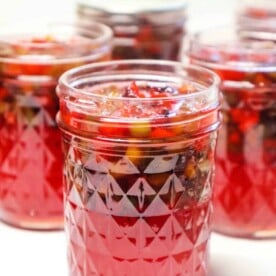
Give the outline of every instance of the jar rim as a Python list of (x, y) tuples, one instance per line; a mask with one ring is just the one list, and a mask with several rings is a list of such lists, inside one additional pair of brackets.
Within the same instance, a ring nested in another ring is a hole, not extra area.
[(276, 41), (276, 35), (271, 32), (272, 38), (275, 37), (275, 39), (268, 40), (267, 38), (270, 32), (255, 30), (243, 30), (238, 26), (225, 26), (207, 29), (192, 34), (188, 39), (188, 47), (187, 54), (192, 60), (196, 60), (201, 65), (206, 65), (212, 68), (218, 68), (239, 70), (246, 71), (275, 71), (276, 57), (276, 49), (275, 45)]
[[(203, 73), (211, 78), (212, 82), (208, 87), (205, 87), (201, 90), (194, 92), (188, 94), (171, 96), (169, 100), (174, 99), (176, 100), (181, 99), (185, 99), (210, 93), (219, 87), (220, 79), (217, 74), (210, 70), (200, 66), (188, 64), (185, 64), (180, 62), (163, 60), (137, 59), (129, 60), (125, 60), (107, 61), (84, 65), (77, 67), (71, 69), (62, 74), (59, 80), (59, 84), (67, 89), (71, 92), (76, 95), (89, 96), (96, 98), (106, 99), (111, 98), (107, 95), (103, 95), (92, 93), (83, 89), (79, 89), (71, 85), (71, 81), (76, 75), (85, 76), (87, 77), (89, 75), (93, 79), (93, 74), (90, 70), (94, 70), (97, 72), (94, 76), (95, 78), (99, 77), (99, 72), (102, 72), (103, 79), (108, 77), (106, 70), (100, 71), (108, 66), (114, 70), (118, 66), (144, 66), (167, 66), (172, 68), (176, 67), (185, 71), (192, 70), (196, 71), (198, 73)], [(138, 102), (149, 101), (168, 100), (168, 97), (160, 97), (158, 98), (132, 98), (130, 99)], [(125, 97), (120, 97), (112, 96), (112, 100), (117, 101), (128, 100), (131, 98)], [(144, 73), (156, 73), (161, 72), (161, 70), (151, 71), (147, 71), (145, 68)], [(59, 95), (59, 85), (57, 89)], [(123, 76), (126, 72), (122, 73)], [(136, 69), (132, 69), (133, 72)]]
[(164, 12), (175, 11), (181, 9), (186, 8), (188, 1), (186, 0), (172, 0), (168, 1), (158, 0), (141, 0), (131, 3), (131, 5), (124, 0), (116, 0), (116, 5), (114, 0), (107, 0), (103, 1), (95, 0), (78, 0), (77, 3), (79, 5), (90, 8), (94, 8), (100, 11), (109, 13), (122, 14), (136, 14), (158, 12)]
[(240, 12), (237, 17), (238, 17), (237, 22), (239, 26), (243, 29), (245, 28), (246, 29), (257, 31), (261, 31), (266, 32), (271, 31), (271, 33), (275, 32), (276, 30), (276, 18), (254, 18), (249, 16), (242, 12)]
[[(217, 129), (220, 119), (218, 115), (221, 99), (219, 90), (220, 80), (217, 74), (205, 68), (173, 61), (146, 59), (148, 60), (124, 60), (95, 63), (70, 69), (61, 76), (56, 90), (60, 101), (61, 110), (57, 120), (61, 129), (66, 129), (73, 133), (88, 136), (95, 135), (102, 130), (100, 126), (111, 131), (110, 135), (125, 143), (129, 137), (128, 130), (119, 133), (115, 131), (118, 127), (127, 130), (131, 125), (131, 129), (149, 129), (149, 124), (154, 128), (173, 128), (181, 125), (181, 130), (175, 135), (166, 138), (172, 140), (190, 137), (195, 137)], [(138, 97), (124, 96), (127, 91), (136, 93), (136, 87), (149, 91), (156, 88), (161, 88), (160, 92), (170, 87), (177, 92), (155, 97)], [(147, 143), (149, 137), (132, 137), (140, 143)], [(158, 133), (154, 139), (159, 141), (164, 139), (164, 133)], [(184, 93), (176, 91), (184, 87)], [(195, 88), (195, 91), (189, 87)], [(183, 123), (187, 128), (183, 127)]]
[[(31, 30), (29, 24), (35, 24), (32, 22), (19, 26), (7, 23), (0, 27), (0, 63), (33, 64), (51, 65), (58, 64), (62, 64), (86, 61), (95, 59), (95, 60), (102, 56), (102, 49), (106, 48), (106, 44), (110, 42), (113, 36), (113, 32), (111, 28), (103, 23), (91, 22), (87, 25), (83, 22), (79, 22), (53, 22), (37, 26), (32, 29)], [(25, 50), (34, 48), (45, 53), (45, 59), (39, 54), (32, 53), (32, 49), (27, 57), (29, 58), (24, 58), (25, 52), (23, 51), (15, 54), (12, 52), (7, 52), (7, 48), (17, 45)], [(52, 41), (34, 42), (27, 39), (48, 37), (55, 39), (55, 36), (62, 36), (63, 41)], [(47, 55), (47, 50), (49, 54), (56, 46), (61, 46), (63, 50), (69, 53), (68, 56), (64, 55)], [(75, 36), (81, 38), (82, 40), (76, 40), (76, 44), (68, 43), (68, 41)], [(67, 29), (73, 32), (68, 35), (62, 32), (63, 28), (69, 28)]]

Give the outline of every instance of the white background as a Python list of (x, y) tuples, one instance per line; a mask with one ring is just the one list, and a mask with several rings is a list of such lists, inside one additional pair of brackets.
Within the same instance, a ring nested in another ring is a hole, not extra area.
[[(62, 231), (56, 232), (35, 232), (24, 230), (19, 230), (0, 223), (0, 276), (67, 276), (66, 247), (65, 235)], [(210, 271), (209, 276), (276, 276), (276, 240), (257, 241), (229, 238), (216, 234), (212, 234), (211, 238)]]
[[(67, 276), (65, 237), (63, 231), (55, 232), (35, 232), (16, 229), (0, 223), (0, 276)], [(210, 276), (276, 276), (276, 240), (257, 241), (228, 238), (213, 233), (211, 240), (211, 261)], [(46, 21), (70, 19), (74, 17), (75, 0), (67, 0), (0, 0), (0, 26), (6, 21), (12, 20), (20, 24), (21, 21), (32, 20)], [(193, 31), (199, 29), (231, 22), (236, 5), (235, 0), (190, 0), (189, 17), (189, 29)], [(130, 2), (140, 0), (125, 0)]]
[[(46, 1), (38, 0), (0, 0), (0, 23), (7, 20), (11, 20), (19, 23), (26, 20), (40, 20), (38, 21), (61, 20), (71, 18), (74, 16), (76, 0), (44, 0)], [(189, 0), (189, 12), (190, 18), (189, 27), (193, 30), (219, 24), (227, 23), (231, 20), (232, 14), (236, 5), (245, 0)], [(125, 0), (127, 4), (132, 2), (130, 1), (140, 1), (138, 0)], [(171, 0), (163, 0), (168, 2)], [(116, 0), (114, 0), (115, 4)]]

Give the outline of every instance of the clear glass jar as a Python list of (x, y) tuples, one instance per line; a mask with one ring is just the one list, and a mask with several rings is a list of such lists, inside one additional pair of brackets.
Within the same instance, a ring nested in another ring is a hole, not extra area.
[(143, 0), (134, 2), (130, 5), (123, 0), (118, 1), (108, 0), (104, 1), (90, 0), (79, 0), (77, 7), (77, 15), (79, 19), (88, 22), (94, 20), (108, 25), (113, 29), (115, 38), (113, 52), (113, 59), (158, 59), (179, 60), (182, 46), (182, 41), (185, 34), (186, 12), (187, 0), (175, 0), (171, 1), (153, 0)]
[(241, 29), (255, 31), (255, 30), (276, 32), (276, 0), (258, 0), (252, 1), (248, 0), (244, 0), (238, 5), (237, 14), (237, 22)]
[(148, 276), (155, 275), (206, 275), (210, 219), (214, 151), (216, 139), (216, 132), (219, 122), (218, 116), (219, 96), (218, 89), (219, 81), (217, 76), (204, 68), (186, 67), (180, 63), (165, 61), (138, 60), (99, 63), (70, 70), (61, 77), (58, 88), (61, 109), (57, 119), (63, 134), (65, 185), (65, 209), (70, 275), (129, 275), (129, 270), (133, 276), (144, 274)]
[(276, 52), (275, 41), (258, 40), (258, 32), (254, 32), (245, 40), (234, 28), (224, 29), (207, 30), (197, 34), (191, 39), (189, 54), (192, 63), (206, 67), (218, 73), (222, 80), (221, 89), (224, 95), (224, 101), (222, 109), (224, 117), (224, 123), (219, 132), (216, 160), (216, 174), (214, 188), (214, 230), (229, 235), (253, 238), (276, 237), (276, 128)]
[[(92, 25), (88, 32), (84, 27), (67, 24), (53, 24), (39, 28), (35, 25), (29, 26), (3, 27), (0, 31), (0, 163), (0, 219), (14, 226), (32, 229), (51, 229), (63, 227), (62, 157), (60, 133), (55, 121), (55, 117), (58, 110), (58, 100), (55, 90), (59, 76), (68, 69), (79, 65), (102, 60), (109, 60), (111, 53), (111, 40), (112, 32), (109, 27), (99, 24)], [(89, 40), (85, 35), (89, 35)]]

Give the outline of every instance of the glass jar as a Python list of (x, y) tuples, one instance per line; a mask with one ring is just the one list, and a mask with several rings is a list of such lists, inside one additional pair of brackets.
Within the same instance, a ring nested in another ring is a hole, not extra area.
[(255, 30), (264, 31), (276, 32), (276, 0), (255, 0), (254, 2), (249, 0), (243, 0), (239, 5), (237, 11), (237, 22), (241, 29), (255, 31)]
[[(48, 26), (39, 27), (35, 24), (31, 26), (16, 26), (16, 28), (9, 27), (0, 29), (0, 170), (0, 218), (7, 223), (15, 226), (32, 229), (51, 229), (63, 227), (62, 156), (60, 134), (55, 119), (58, 108), (58, 100), (55, 90), (58, 78), (64, 71), (75, 66), (92, 62), (109, 59), (111, 52), (111, 41), (112, 32), (109, 27), (99, 24), (94, 24), (88, 32), (84, 27), (67, 24), (52, 24)], [(91, 36), (89, 40), (85, 35)]]
[(211, 205), (211, 200), (214, 150), (216, 138), (216, 130), (219, 123), (218, 116), (219, 97), (218, 88), (218, 77), (210, 71), (195, 67), (185, 67), (180, 63), (165, 61), (138, 60), (99, 63), (70, 70), (61, 77), (58, 88), (61, 109), (57, 119), (63, 135), (65, 186), (65, 209), (70, 275), (129, 275), (130, 270), (132, 276), (145, 275), (206, 275)]
[(227, 29), (223, 28), (218, 30), (207, 30), (197, 34), (191, 39), (189, 54), (192, 63), (206, 67), (219, 74), (222, 80), (221, 89), (224, 95), (224, 101), (222, 109), (224, 117), (224, 123), (219, 132), (216, 160), (216, 174), (214, 188), (214, 230), (224, 234), (252, 238), (276, 237), (276, 231), (276, 91), (276, 47), (273, 41), (258, 40), (258, 32), (254, 32), (250, 35), (251, 39), (245, 39), (233, 28)]
[(182, 45), (182, 41), (185, 34), (186, 12), (186, 0), (175, 0), (171, 1), (153, 0), (143, 0), (134, 2), (129, 5), (123, 0), (118, 1), (108, 0), (104, 1), (90, 0), (79, 0), (77, 7), (77, 17), (85, 22), (96, 21), (109, 25), (113, 29), (115, 38), (113, 52), (113, 59), (162, 59), (175, 60), (179, 59)]

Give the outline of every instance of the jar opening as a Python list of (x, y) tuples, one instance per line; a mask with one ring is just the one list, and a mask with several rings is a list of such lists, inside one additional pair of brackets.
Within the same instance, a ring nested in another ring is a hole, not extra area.
[[(97, 132), (104, 124), (105, 135), (117, 136), (123, 138), (133, 134), (135, 138), (148, 138), (151, 129), (163, 129), (155, 138), (175, 137), (174, 131), (169, 133), (167, 129), (175, 129), (175, 126), (179, 127), (179, 137), (183, 134), (181, 128), (186, 124), (185, 133), (205, 131), (216, 124), (218, 120), (216, 113), (219, 105), (218, 78), (215, 74), (205, 69), (192, 66), (186, 66), (177, 62), (145, 60), (129, 60), (100, 63), (76, 68), (65, 73), (60, 79), (58, 90), (61, 108), (60, 121), (69, 127), (86, 131)], [(121, 129), (118, 134), (117, 129)]]
[(97, 1), (79, 1), (77, 7), (77, 13), (82, 20), (95, 20), (112, 26), (115, 25), (123, 26), (132, 25), (142, 25), (151, 24), (155, 26), (165, 26), (175, 24), (183, 24), (186, 20), (186, 1), (181, 0), (169, 1), (161, 1), (157, 0), (158, 4), (153, 5), (152, 1), (139, 1), (130, 5), (123, 0), (121, 0), (122, 4), (112, 1), (101, 1), (101, 4)]
[(207, 68), (213, 68), (232, 69), (238, 71), (275, 71), (276, 57), (275, 41), (266, 39), (271, 36), (268, 33), (255, 31), (245, 31), (234, 28), (226, 28), (207, 30), (196, 34), (190, 39), (189, 55), (192, 60), (196, 60), (196, 63), (202, 65), (206, 64)]
[(12, 31), (7, 31), (9, 30), (8, 26), (0, 29), (0, 62), (11, 63), (43, 64), (62, 63), (69, 63), (76, 59), (85, 59), (94, 55), (96, 56), (101, 52), (105, 52), (109, 50), (104, 48), (108, 44), (112, 37), (112, 32), (110, 28), (102, 24), (98, 23), (90, 24), (89, 29), (83, 24), (78, 23), (74, 24), (60, 23), (54, 23), (37, 30), (33, 30), (26, 26), (19, 28), (12, 29)]

